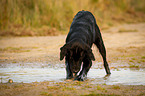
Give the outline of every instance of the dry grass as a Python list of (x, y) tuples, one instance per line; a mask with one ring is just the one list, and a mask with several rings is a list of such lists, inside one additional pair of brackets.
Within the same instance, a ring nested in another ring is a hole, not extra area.
[(23, 36), (29, 36), (56, 35), (61, 34), (67, 32), (75, 14), (79, 11), (82, 10), (88, 10), (92, 12), (95, 16), (97, 20), (97, 22), (102, 29), (105, 29), (106, 27), (115, 25), (118, 23), (127, 22), (127, 23), (143, 21), (145, 20), (145, 5), (144, 7), (145, 1), (143, 0), (139, 1), (133, 0), (120, 0), (122, 1), (114, 0), (79, 0), (75, 1), (71, 0), (0, 0), (0, 35), (4, 35)]

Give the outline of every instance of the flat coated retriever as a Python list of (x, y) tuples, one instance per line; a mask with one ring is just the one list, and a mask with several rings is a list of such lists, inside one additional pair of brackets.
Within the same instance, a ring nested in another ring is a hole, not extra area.
[[(62, 47), (59, 49), (61, 50), (60, 55), (60, 60), (64, 60), (63, 59), (65, 56), (66, 71), (67, 75), (66, 79), (70, 79), (74, 77), (75, 76), (74, 80), (84, 81), (87, 76), (87, 74), (89, 70), (92, 65), (92, 60), (95, 60), (95, 58), (92, 52), (91, 48), (93, 43), (98, 47), (99, 51), (103, 58), (104, 64), (105, 69), (107, 74), (111, 74), (108, 63), (107, 64), (106, 56), (106, 52), (105, 47), (103, 43), (102, 37), (98, 26), (97, 26), (95, 18), (91, 12), (87, 11), (79, 11), (74, 18), (70, 28), (70, 30), (67, 36), (66, 40), (66, 44)], [(83, 61), (83, 65), (82, 63)], [(77, 73), (79, 72), (79, 74)], [(78, 77), (77, 75), (78, 74)]]

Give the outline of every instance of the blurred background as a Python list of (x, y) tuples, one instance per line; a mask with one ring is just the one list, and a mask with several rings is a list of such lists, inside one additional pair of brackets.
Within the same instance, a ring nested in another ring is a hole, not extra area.
[(73, 18), (77, 12), (83, 10), (87, 10), (93, 13), (96, 18), (97, 23), (101, 29), (102, 30), (108, 29), (109, 27), (125, 23), (132, 23), (145, 22), (145, 0), (0, 0), (0, 36), (38, 36), (57, 35), (64, 34), (68, 33)]

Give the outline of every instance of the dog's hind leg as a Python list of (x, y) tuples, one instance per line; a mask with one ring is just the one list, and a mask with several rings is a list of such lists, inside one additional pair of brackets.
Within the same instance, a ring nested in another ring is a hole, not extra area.
[(95, 44), (98, 48), (100, 53), (102, 56), (104, 62), (104, 66), (107, 74), (111, 74), (108, 63), (106, 59), (106, 51), (102, 38), (100, 33), (100, 36), (95, 40)]

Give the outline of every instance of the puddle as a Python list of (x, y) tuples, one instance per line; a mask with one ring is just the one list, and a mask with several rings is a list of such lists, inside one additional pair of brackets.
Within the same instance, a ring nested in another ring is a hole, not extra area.
[[(46, 81), (64, 81), (66, 76), (65, 69), (63, 64), (59, 64), (54, 66), (50, 64), (41, 64), (41, 66), (31, 66), (30, 68), (29, 64), (27, 64), (24, 66), (18, 66), (18, 64), (7, 64), (7, 66), (0, 66), (0, 82), (4, 83), (8, 82), (9, 79), (11, 79), (15, 82), (21, 82), (26, 83)], [(95, 84), (102, 84), (106, 83), (108, 85), (120, 84), (129, 85), (145, 85), (145, 69), (134, 70), (128, 69), (111, 70), (111, 75), (107, 77), (104, 69), (97, 69), (91, 68), (87, 76), (89, 81)], [(30, 65), (32, 65), (31, 63)]]
[(111, 75), (109, 76), (105, 76), (105, 70), (103, 69), (91, 69), (88, 75), (89, 78), (93, 78), (94, 82), (93, 80), (93, 83), (97, 83), (95, 82), (102, 84), (100, 83), (104, 84), (104, 83), (108, 85), (120, 84), (127, 85), (145, 85), (145, 69), (134, 70), (128, 69), (111, 70)]

